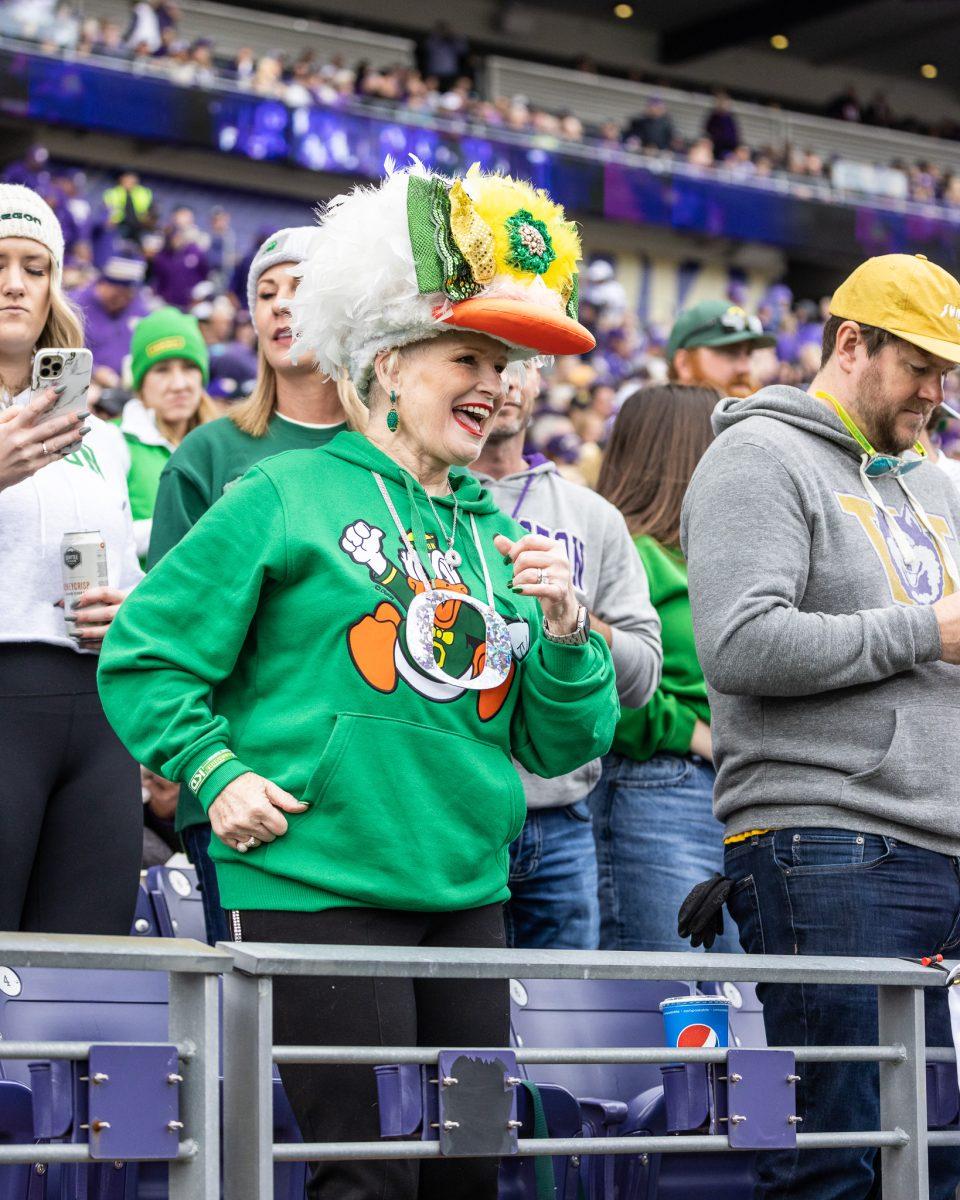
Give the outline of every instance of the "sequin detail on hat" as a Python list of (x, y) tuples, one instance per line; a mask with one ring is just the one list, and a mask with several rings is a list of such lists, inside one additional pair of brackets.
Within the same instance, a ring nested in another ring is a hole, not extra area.
[(510, 244), (509, 263), (517, 269), (541, 275), (547, 271), (556, 257), (548, 229), (545, 223), (535, 218), (529, 210), (520, 209), (506, 220)]
[(495, 247), (493, 232), (489, 226), (477, 213), (469, 196), (460, 180), (456, 180), (449, 189), (450, 209), (450, 228), (454, 241), (469, 265), (476, 283), (487, 284), (492, 280), (496, 272)]
[(470, 265), (457, 244), (450, 227), (451, 205), (449, 193), (445, 181), (438, 179), (432, 191), (430, 213), (437, 253), (443, 267), (443, 291), (451, 300), (460, 301), (471, 298), (481, 292), (481, 286), (475, 279)]

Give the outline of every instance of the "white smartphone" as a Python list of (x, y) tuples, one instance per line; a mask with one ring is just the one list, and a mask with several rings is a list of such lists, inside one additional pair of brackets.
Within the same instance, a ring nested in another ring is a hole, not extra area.
[(87, 395), (90, 384), (93, 364), (90, 349), (45, 348), (38, 351), (34, 358), (31, 385), (33, 395), (51, 386), (64, 386), (65, 390), (47, 416), (84, 411), (87, 407)]

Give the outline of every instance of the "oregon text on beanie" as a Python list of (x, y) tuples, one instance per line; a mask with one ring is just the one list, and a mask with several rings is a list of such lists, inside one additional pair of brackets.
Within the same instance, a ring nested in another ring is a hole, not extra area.
[(286, 262), (299, 264), (305, 261), (308, 256), (311, 243), (316, 234), (316, 226), (286, 228), (274, 233), (263, 242), (252, 261), (248, 274), (247, 287), (247, 309), (252, 315), (256, 300), (257, 284), (261, 275), (275, 265)]
[(0, 183), (0, 238), (25, 238), (40, 243), (49, 251), (52, 259), (54, 276), (59, 280), (64, 256), (64, 237), (59, 221), (51, 208), (41, 196), (30, 188), (16, 184)]
[(166, 307), (152, 313), (140, 320), (134, 328), (130, 349), (132, 382), (135, 389), (139, 389), (146, 373), (159, 362), (172, 359), (184, 359), (202, 370), (204, 385), (209, 381), (209, 359), (207, 347), (201, 334), (196, 318), (172, 307)]

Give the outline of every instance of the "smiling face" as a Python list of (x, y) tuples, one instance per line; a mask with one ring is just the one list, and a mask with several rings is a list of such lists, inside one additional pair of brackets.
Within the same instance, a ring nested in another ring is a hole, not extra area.
[(4, 357), (13, 358), (20, 356), (29, 357), (40, 336), (49, 315), (51, 299), (51, 260), (49, 252), (37, 242), (24, 238), (5, 238), (0, 241), (0, 350)]
[(378, 384), (371, 391), (371, 422), (385, 422), (390, 408), (389, 391), (396, 391), (399, 425), (395, 434), (385, 434), (400, 441), (417, 457), (439, 464), (466, 466), (475, 461), (504, 402), (502, 374), (507, 364), (507, 349), (502, 343), (484, 334), (465, 332), (443, 334), (405, 349), (395, 356), (387, 351), (378, 356), (376, 367)]
[(259, 342), (268, 363), (278, 374), (302, 374), (313, 370), (313, 356), (300, 356), (296, 366), (290, 362), (288, 355), (292, 342), (290, 329), (291, 315), (285, 306), (295, 295), (299, 281), (289, 273), (295, 262), (278, 263), (264, 272), (258, 279), (253, 321)]
[(151, 367), (142, 380), (140, 394), (144, 405), (155, 412), (158, 420), (173, 428), (187, 422), (197, 413), (202, 396), (203, 376), (201, 370), (193, 363), (183, 359), (167, 359)]
[(898, 338), (884, 346), (870, 359), (863, 353), (854, 407), (866, 437), (878, 451), (900, 455), (916, 443), (935, 409), (942, 402), (944, 376), (957, 365)]

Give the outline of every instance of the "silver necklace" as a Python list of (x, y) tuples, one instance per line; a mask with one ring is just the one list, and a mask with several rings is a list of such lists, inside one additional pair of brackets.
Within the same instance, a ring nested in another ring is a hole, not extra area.
[(451, 487), (451, 494), (453, 501), (453, 512), (452, 529), (448, 539), (436, 508), (429, 493), (425, 493), (435, 520), (441, 533), (446, 540), (446, 549), (442, 556), (444, 563), (452, 569), (458, 568), (462, 562), (462, 557), (454, 547), (459, 511), (459, 506), (455, 490)]

